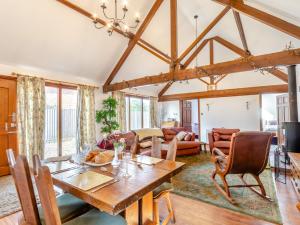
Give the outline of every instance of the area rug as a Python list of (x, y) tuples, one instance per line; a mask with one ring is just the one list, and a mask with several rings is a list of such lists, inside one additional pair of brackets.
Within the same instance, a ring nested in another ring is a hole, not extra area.
[[(260, 176), (268, 195), (272, 198), (273, 202), (267, 201), (256, 194), (248, 188), (232, 188), (231, 191), (232, 196), (237, 203), (237, 205), (233, 205), (228, 202), (221, 193), (218, 192), (210, 177), (215, 166), (210, 161), (210, 154), (201, 153), (203, 154), (193, 156), (177, 157), (176, 161), (180, 161), (186, 163), (185, 169), (173, 178), (172, 183), (174, 188), (173, 193), (186, 197), (191, 198), (232, 210), (258, 218), (267, 221), (279, 224), (282, 224), (282, 221), (275, 189), (274, 181), (272, 177), (272, 173), (270, 169), (266, 169)], [(228, 175), (227, 178), (229, 184), (242, 184), (240, 179), (235, 175)], [(245, 177), (248, 182), (255, 182), (251, 176), (246, 175)], [(221, 179), (217, 178), (220, 185), (221, 183)]]
[(0, 218), (1, 218), (14, 213), (21, 210), (21, 208), (18, 197), (15, 187), (13, 179), (11, 176), (3, 176), (5, 177), (0, 177), (0, 203), (1, 201), (0, 208)]
[[(0, 177), (0, 218), (10, 215), (17, 212), (21, 210), (21, 207), (18, 196), (12, 176), (3, 176), (5, 177)], [(34, 181), (33, 180), (33, 185), (37, 203), (40, 203), (39, 199), (37, 189)], [(55, 190), (55, 194), (58, 195), (61, 193), (57, 190)]]

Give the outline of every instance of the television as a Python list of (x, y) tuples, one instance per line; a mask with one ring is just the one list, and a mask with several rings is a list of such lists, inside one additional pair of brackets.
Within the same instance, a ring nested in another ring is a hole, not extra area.
[(300, 123), (298, 122), (283, 122), (282, 125), (282, 131), (284, 138), (284, 147), (287, 152), (295, 152), (300, 153)]

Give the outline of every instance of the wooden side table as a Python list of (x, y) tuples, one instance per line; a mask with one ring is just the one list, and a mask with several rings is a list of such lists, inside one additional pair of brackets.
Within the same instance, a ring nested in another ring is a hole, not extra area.
[(199, 141), (201, 142), (199, 142), (200, 144), (200, 153), (202, 150), (206, 153), (210, 151), (208, 150), (207, 149), (207, 143)]

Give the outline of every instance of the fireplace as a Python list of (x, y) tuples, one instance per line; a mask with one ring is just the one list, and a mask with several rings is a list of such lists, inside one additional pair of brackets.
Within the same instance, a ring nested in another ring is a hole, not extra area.
[(296, 152), (300, 153), (300, 123), (298, 122), (283, 122), (282, 125), (282, 129), (281, 133), (283, 134), (283, 141), (284, 149), (288, 152)]

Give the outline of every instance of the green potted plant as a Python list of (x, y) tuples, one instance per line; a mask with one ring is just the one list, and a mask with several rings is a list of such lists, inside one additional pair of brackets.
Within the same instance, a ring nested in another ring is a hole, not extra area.
[(103, 100), (103, 108), (100, 110), (96, 111), (96, 122), (101, 124), (102, 126), (101, 128), (101, 132), (105, 134), (111, 134), (120, 127), (117, 121), (117, 114), (116, 112), (118, 103), (117, 100), (110, 96), (107, 99)]

